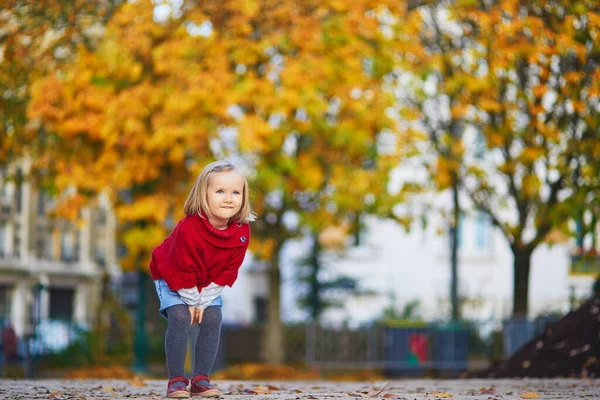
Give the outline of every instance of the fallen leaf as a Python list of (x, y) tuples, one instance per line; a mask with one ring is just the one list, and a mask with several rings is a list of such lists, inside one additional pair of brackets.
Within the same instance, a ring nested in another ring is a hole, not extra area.
[(273, 385), (267, 385), (268, 389), (273, 390), (282, 390), (278, 387)]
[(394, 398), (398, 396), (398, 395), (390, 393), (388, 393), (382, 396), (385, 398)]
[(139, 376), (135, 376), (134, 378), (129, 381), (129, 384), (136, 387), (140, 387), (147, 386), (147, 384), (144, 380), (144, 379)]
[(523, 392), (520, 397), (523, 399), (535, 399), (539, 398), (539, 395), (537, 393), (533, 392)]
[(432, 395), (431, 396), (439, 397), (444, 398), (448, 398), (453, 397), (453, 395), (445, 392), (434, 392), (430, 394)]
[(304, 393), (302, 391), (298, 389), (294, 389), (294, 392), (297, 393)]
[(273, 392), (269, 388), (265, 386), (259, 385), (254, 388), (254, 392), (257, 394), (270, 394)]

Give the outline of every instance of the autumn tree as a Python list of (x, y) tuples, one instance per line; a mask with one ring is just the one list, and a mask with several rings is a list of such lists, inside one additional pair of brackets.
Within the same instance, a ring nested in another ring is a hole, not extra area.
[[(192, 181), (210, 158), (208, 135), (210, 120), (218, 111), (211, 109), (213, 87), (202, 80), (202, 69), (185, 57), (167, 58), (160, 53), (193, 40), (182, 23), (166, 18), (158, 22), (154, 20), (154, 6), (148, 2), (130, 2), (122, 5), (109, 21), (101, 41), (93, 49), (79, 48), (77, 58), (69, 68), (41, 79), (34, 84), (28, 115), (31, 121), (39, 121), (43, 135), (42, 150), (34, 160), (36, 169), (50, 171), (46, 181), (60, 194), (54, 214), (72, 219), (77, 218), (79, 208), (93, 201), (100, 192), (109, 198), (117, 214), (120, 241), (126, 249), (126, 254), (119, 261), (124, 271), (138, 271), (139, 303), (145, 304), (145, 284), (151, 250), (164, 238), (183, 214), (182, 206)], [(136, 368), (145, 369), (145, 307), (139, 307), (136, 328)], [(219, 66), (215, 63), (213, 67), (217, 76)]]
[[(484, 212), (507, 239), (514, 256), (513, 316), (527, 315), (530, 264), (533, 251), (542, 243), (553, 228), (561, 227), (573, 216), (573, 206), (583, 198), (597, 195), (597, 186), (583, 184), (593, 169), (585, 163), (585, 154), (596, 153), (599, 118), (599, 58), (597, 37), (600, 27), (599, 7), (595, 2), (531, 1), (504, 0), (484, 2), (465, 1), (441, 3), (435, 8), (418, 7), (411, 12), (406, 32), (397, 36), (404, 52), (401, 64), (429, 84), (429, 93), (415, 91), (415, 103), (406, 106), (406, 112), (413, 112), (422, 123), (431, 115), (431, 96), (444, 99), (436, 110), (442, 121), (461, 120), (461, 140), (451, 140), (459, 148), (460, 162), (461, 188), (476, 209)], [(436, 43), (439, 51), (429, 52), (426, 43)], [(421, 39), (411, 48), (411, 32)]]
[(26, 111), (31, 95), (30, 91), (32, 82), (67, 65), (74, 57), (79, 46), (91, 49), (102, 35), (103, 26), (113, 13), (119, 1), (113, 0), (72, 1), (50, 0), (5, 0), (0, 15), (0, 78), (0, 163), (5, 164), (36, 150), (39, 141), (43, 139), (35, 125), (29, 125)]
[[(230, 150), (223, 144), (224, 155), (240, 154), (253, 172), (254, 205), (260, 217), (254, 228), (254, 254), (266, 262), (269, 286), (268, 317), (262, 351), (265, 362), (280, 363), (284, 360), (280, 307), (281, 274), (279, 256), (285, 242), (302, 233), (302, 226), (317, 232), (330, 225), (342, 225), (359, 212), (376, 212), (382, 205), (389, 170), (395, 165), (395, 125), (386, 113), (392, 103), (383, 82), (392, 65), (388, 39), (383, 35), (381, 18), (391, 9), (367, 1), (355, 2), (352, 7), (338, 2), (279, 2), (263, 1), (246, 8), (237, 7), (235, 2), (214, 3), (202, 8), (213, 29), (211, 40), (216, 40), (229, 55), (229, 69), (236, 74), (231, 87), (231, 99), (237, 135)], [(369, 202), (368, 194), (381, 197)]]
[(350, 6), (334, 1), (262, 1), (181, 2), (156, 5), (148, 1), (124, 3), (108, 24), (103, 38), (94, 51), (82, 50), (72, 68), (62, 74), (50, 76), (36, 84), (29, 117), (41, 121), (47, 135), (46, 151), (37, 162), (59, 172), (57, 183), (61, 188), (76, 187), (78, 197), (103, 191), (114, 201), (128, 255), (123, 261), (124, 267), (146, 266), (150, 252), (181, 215), (181, 205), (194, 178), (209, 159), (226, 157), (238, 162), (251, 178), (253, 194), (252, 203), (260, 217), (253, 227), (252, 253), (266, 264), (270, 291), (263, 360), (277, 364), (284, 360), (280, 304), (280, 252), (287, 240), (302, 234), (304, 228), (317, 231), (354, 220), (357, 213), (387, 212), (394, 200), (385, 193), (388, 173), (398, 160), (396, 126), (388, 114), (393, 100), (386, 89), (386, 79), (392, 67), (389, 28), (393, 3), (386, 7), (384, 2), (360, 1)]
[[(420, 195), (425, 192), (450, 192), (451, 203), (450, 210), (441, 210), (448, 225), (450, 244), (450, 258), (451, 278), (450, 287), (451, 319), (455, 321), (460, 318), (458, 283), (459, 224), (464, 210), (461, 199), (461, 188), (466, 171), (463, 159), (465, 148), (463, 133), (466, 125), (464, 115), (470, 99), (466, 95), (462, 83), (468, 74), (473, 72), (469, 52), (474, 43), (468, 36), (456, 35), (454, 21), (449, 21), (445, 13), (452, 3), (434, 2), (407, 3), (406, 17), (400, 25), (397, 46), (399, 57), (399, 68), (395, 73), (404, 90), (398, 90), (399, 113), (408, 123), (406, 130), (415, 132), (414, 136), (420, 136), (424, 142), (414, 150), (413, 154), (418, 156), (427, 172), (428, 180), (405, 186), (404, 192)], [(435, 205), (429, 204), (421, 212), (427, 215)]]

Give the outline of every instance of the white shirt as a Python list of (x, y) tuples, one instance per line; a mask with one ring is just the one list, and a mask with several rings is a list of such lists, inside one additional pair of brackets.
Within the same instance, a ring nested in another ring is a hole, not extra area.
[(225, 286), (221, 286), (214, 283), (210, 283), (210, 284), (202, 289), (200, 293), (197, 288), (197, 287), (180, 289), (177, 292), (182, 299), (186, 305), (200, 309), (206, 309), (222, 292)]

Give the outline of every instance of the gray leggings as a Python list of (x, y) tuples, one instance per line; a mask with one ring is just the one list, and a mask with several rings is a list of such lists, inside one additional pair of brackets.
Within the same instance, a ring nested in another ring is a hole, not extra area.
[[(169, 379), (180, 376), (185, 377), (185, 360), (187, 349), (191, 318), (187, 305), (176, 305), (165, 309), (168, 316), (168, 326), (165, 338), (165, 350)], [(193, 376), (203, 375), (208, 376), (211, 372), (217, 353), (219, 342), (222, 317), (221, 306), (210, 306), (204, 310), (202, 321), (200, 325), (194, 351), (194, 357)]]

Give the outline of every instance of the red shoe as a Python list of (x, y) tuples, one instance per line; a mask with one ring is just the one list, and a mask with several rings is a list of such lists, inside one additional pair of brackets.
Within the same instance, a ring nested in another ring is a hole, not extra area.
[[(217, 397), (221, 395), (221, 392), (214, 386), (209, 381), (208, 377), (201, 375), (192, 378), (191, 384), (190, 395), (193, 397)], [(201, 381), (205, 380), (209, 382), (208, 385), (198, 385), (196, 381)]]
[(189, 381), (184, 377), (174, 377), (168, 381), (166, 396), (168, 398), (190, 398), (190, 393), (187, 388)]

